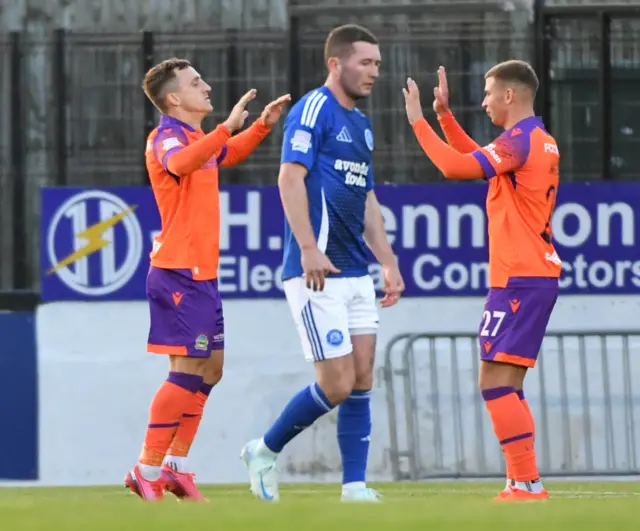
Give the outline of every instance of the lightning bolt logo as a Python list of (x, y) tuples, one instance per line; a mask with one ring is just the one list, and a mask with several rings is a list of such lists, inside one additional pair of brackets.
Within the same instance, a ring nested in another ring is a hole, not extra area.
[(111, 243), (111, 242), (102, 238), (102, 234), (108, 229), (114, 226), (135, 210), (137, 206), (132, 206), (107, 219), (93, 225), (81, 232), (75, 235), (78, 238), (82, 238), (88, 242), (85, 246), (72, 253), (56, 264), (47, 271), (47, 275), (50, 275), (74, 262), (91, 254), (103, 248)]

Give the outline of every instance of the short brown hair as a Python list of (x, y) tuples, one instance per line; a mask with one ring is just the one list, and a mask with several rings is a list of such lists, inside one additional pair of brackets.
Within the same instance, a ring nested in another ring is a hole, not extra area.
[(498, 64), (490, 69), (485, 75), (485, 79), (492, 77), (499, 81), (515, 83), (521, 84), (529, 88), (535, 96), (539, 86), (539, 80), (534, 70), (530, 64), (524, 61), (518, 60), (510, 60)]
[(350, 54), (353, 48), (353, 44), (357, 42), (365, 42), (377, 45), (379, 41), (372, 32), (366, 28), (362, 26), (354, 24), (348, 24), (334, 28), (329, 34), (326, 41), (324, 51), (325, 61), (332, 57), (339, 57), (341, 58)]
[(187, 60), (173, 57), (165, 60), (150, 69), (145, 75), (142, 86), (145, 94), (158, 110), (163, 113), (167, 111), (165, 99), (167, 85), (176, 78), (176, 71), (185, 69), (190, 67), (191, 63)]

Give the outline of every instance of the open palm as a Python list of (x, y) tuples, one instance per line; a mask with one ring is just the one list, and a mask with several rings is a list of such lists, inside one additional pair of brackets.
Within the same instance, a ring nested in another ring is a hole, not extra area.
[(264, 109), (261, 116), (262, 120), (265, 125), (270, 127), (274, 125), (279, 119), (286, 104), (291, 101), (291, 96), (288, 94), (281, 96), (267, 105)]
[(445, 68), (441, 65), (438, 70), (438, 86), (434, 88), (434, 97), (433, 108), (436, 113), (440, 115), (449, 112), (449, 91)]

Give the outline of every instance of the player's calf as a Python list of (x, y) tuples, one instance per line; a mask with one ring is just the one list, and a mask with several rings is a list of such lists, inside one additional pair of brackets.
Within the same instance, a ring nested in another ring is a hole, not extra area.
[(183, 414), (178, 428), (174, 436), (164, 462), (168, 467), (181, 474), (189, 473), (188, 464), (188, 454), (197, 434), (208, 398), (213, 388), (220, 380), (222, 376), (223, 360), (223, 349), (212, 351), (209, 358), (203, 360), (201, 365), (197, 369), (202, 373), (203, 383), (194, 395), (190, 404)]
[(261, 439), (248, 442), (241, 451), (241, 458), (244, 462), (249, 474), (251, 491), (257, 497), (265, 501), (274, 502), (279, 501), (278, 472), (276, 466), (277, 457), (287, 444), (302, 431), (313, 424), (317, 419), (332, 410), (335, 406), (329, 400), (319, 385), (315, 383), (300, 391), (290, 400), (274, 423)]
[(249, 472), (252, 492), (261, 499), (274, 501), (278, 499), (276, 460), (285, 445), (324, 414), (341, 405), (338, 415), (340, 427), (338, 438), (348, 472), (345, 480), (356, 498), (374, 497), (364, 483), (370, 431), (369, 395), (375, 338), (368, 338), (365, 358), (364, 369), (359, 370), (357, 346), (362, 343), (358, 337), (353, 345), (351, 332), (355, 329), (365, 329), (369, 337), (378, 325), (373, 283), (369, 275), (358, 279), (328, 279), (323, 293), (312, 293), (305, 287), (303, 278), (291, 278), (285, 282), (285, 292), (300, 334), (306, 359), (315, 363), (317, 381), (294, 396), (262, 439), (251, 441), (244, 447), (241, 454)]
[(179, 426), (181, 417), (189, 406), (193, 397), (202, 384), (202, 377), (198, 375), (174, 372), (170, 372), (169, 376), (159, 389), (151, 403), (149, 421), (141, 454), (139, 460), (140, 470), (147, 479), (154, 480), (161, 476), (160, 467)]
[(342, 481), (342, 501), (361, 501), (365, 502), (378, 501), (378, 494), (366, 487), (366, 473), (372, 424), (371, 419), (370, 398), (373, 381), (373, 365), (375, 350), (376, 336), (369, 331), (359, 334), (353, 331), (351, 337), (353, 348), (352, 358), (355, 376), (354, 388), (346, 399), (339, 405), (337, 423), (337, 435), (342, 461), (343, 476)]
[[(526, 401), (525, 395), (523, 389), (516, 386), (516, 393), (529, 419), (530, 424), (532, 428), (533, 438), (533, 443), (535, 448), (535, 421), (531, 410), (527, 400)], [(508, 493), (515, 485), (514, 474), (511, 465), (508, 460), (506, 463), (506, 476), (507, 478), (505, 488), (503, 492)], [(522, 383), (519, 384), (522, 386)]]
[(492, 420), (494, 430), (504, 453), (507, 466), (509, 481), (504, 492), (512, 496), (511, 492), (522, 490), (536, 495), (545, 492), (542, 485), (537, 467), (533, 441), (534, 429), (529, 409), (524, 407), (523, 402), (514, 385), (509, 384), (522, 381), (521, 375), (527, 369), (502, 363), (482, 362), (480, 373), (480, 383), (482, 395)]
[(544, 490), (539, 480), (534, 448), (534, 424), (532, 415), (522, 391), (524, 379), (528, 369), (535, 367), (551, 313), (557, 299), (557, 279), (541, 279), (537, 288), (531, 278), (510, 278), (507, 288), (490, 288), (479, 331), (479, 339), (482, 361), (479, 378), (480, 387), (494, 425), (494, 430), (504, 452), (509, 479), (505, 492), (524, 490), (535, 494)]
[(151, 403), (148, 423), (143, 446), (138, 462), (125, 479), (127, 485), (144, 499), (163, 498), (156, 490), (163, 490), (166, 485), (161, 467), (180, 424), (183, 414), (187, 411), (203, 382), (202, 377), (198, 373), (202, 364), (201, 360), (188, 359), (177, 363), (172, 362), (171, 367), (179, 370), (170, 371), (168, 378), (159, 388)]
[(261, 439), (251, 441), (244, 446), (241, 452), (241, 456), (249, 473), (251, 490), (258, 499), (274, 502), (279, 500), (278, 474), (276, 466), (277, 457), (287, 444), (300, 433), (311, 425), (319, 418), (334, 409), (337, 405), (351, 394), (356, 379), (351, 357), (331, 358), (316, 364), (317, 382), (306, 387), (294, 395), (270, 428)]

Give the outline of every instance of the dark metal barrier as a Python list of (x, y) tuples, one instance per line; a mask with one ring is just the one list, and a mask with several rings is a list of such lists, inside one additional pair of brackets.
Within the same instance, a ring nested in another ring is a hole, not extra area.
[[(617, 475), (636, 475), (640, 473), (640, 449), (637, 443), (637, 431), (640, 426), (640, 388), (635, 384), (640, 378), (640, 358), (632, 354), (640, 352), (640, 331), (591, 331), (585, 332), (549, 333), (545, 339), (536, 368), (530, 371), (523, 389), (536, 419), (536, 449), (541, 473), (546, 476)], [(386, 388), (390, 437), (389, 455), (394, 480), (409, 479), (504, 476), (504, 460), (477, 386), (480, 355), (476, 334), (442, 333), (438, 334), (403, 334), (392, 339), (387, 346), (380, 379)]]

